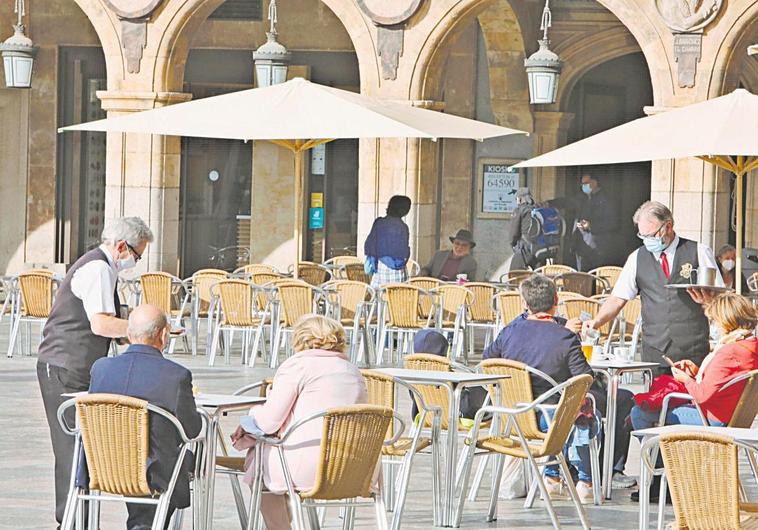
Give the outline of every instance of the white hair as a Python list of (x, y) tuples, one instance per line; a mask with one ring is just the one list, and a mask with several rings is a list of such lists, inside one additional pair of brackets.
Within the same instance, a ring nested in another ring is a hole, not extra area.
[(154, 342), (158, 340), (164, 329), (169, 326), (169, 319), (165, 312), (161, 311), (157, 311), (154, 315), (144, 315), (145, 311), (138, 311), (134, 310), (130, 316), (127, 327), (127, 335), (132, 342)]
[(121, 217), (109, 221), (102, 232), (102, 242), (107, 243), (114, 244), (119, 241), (124, 241), (133, 247), (137, 247), (143, 242), (149, 243), (153, 241), (153, 233), (144, 221), (138, 217)]
[(669, 222), (669, 221), (673, 222), (673, 217), (672, 213), (668, 207), (661, 203), (656, 201), (647, 201), (638, 208), (633, 217), (633, 223), (638, 224), (643, 217), (656, 219), (662, 223)]

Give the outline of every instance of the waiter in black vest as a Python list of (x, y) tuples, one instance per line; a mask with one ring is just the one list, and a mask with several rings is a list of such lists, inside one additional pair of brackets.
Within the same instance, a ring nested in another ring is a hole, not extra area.
[[(118, 273), (134, 267), (142, 257), (148, 244), (153, 241), (153, 233), (141, 218), (134, 217), (122, 217), (109, 222), (103, 231), (101, 245), (85, 254), (73, 264), (59, 288), (49, 317), (44, 327), (42, 341), (39, 347), (37, 374), (50, 432), (55, 460), (56, 519), (60, 525), (63, 517), (69, 485), (75, 439), (61, 431), (56, 412), (65, 399), (62, 394), (89, 390), (90, 370), (95, 361), (108, 354), (111, 339), (126, 337), (127, 320), (118, 317), (119, 300), (116, 289)], [(69, 425), (74, 425), (74, 409), (69, 409), (71, 418), (67, 418)]]
[(690, 274), (700, 267), (714, 268), (717, 272), (716, 285), (723, 286), (714, 255), (709, 247), (680, 237), (675, 233), (672, 213), (665, 205), (654, 201), (648, 201), (641, 205), (632, 219), (638, 227), (638, 236), (644, 244), (629, 256), (610, 297), (605, 301), (596, 318), (584, 323), (585, 329), (590, 327), (597, 328), (616, 317), (628, 300), (635, 298), (638, 294), (641, 298), (642, 334), (642, 358), (646, 361), (663, 363), (662, 355), (666, 355), (675, 361), (689, 359), (699, 366), (709, 351), (709, 323), (704, 314), (702, 305), (713, 297), (714, 291), (699, 289), (667, 289), (664, 285), (690, 283)]

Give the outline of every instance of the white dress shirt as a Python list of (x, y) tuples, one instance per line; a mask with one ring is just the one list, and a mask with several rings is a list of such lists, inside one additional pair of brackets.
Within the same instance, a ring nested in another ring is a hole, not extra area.
[(75, 272), (71, 281), (71, 291), (78, 298), (82, 300), (87, 317), (91, 321), (94, 315), (102, 313), (112, 315), (117, 315), (114, 303), (114, 293), (117, 283), (118, 273), (110, 252), (104, 245), (100, 245), (100, 249), (104, 252), (107, 258), (107, 262), (100, 260), (94, 260), (82, 266)]
[[(637, 257), (639, 248), (629, 255), (620, 275), (612, 291), (613, 296), (626, 300), (630, 300), (634, 298), (638, 295), (639, 291), (636, 280), (637, 274)], [(718, 267), (712, 250), (708, 247), (698, 242), (697, 246), (699, 266), (711, 267), (716, 269), (717, 275), (715, 285), (724, 287), (724, 283)], [(654, 257), (659, 264), (661, 263), (661, 254), (665, 253), (670, 267), (673, 267), (675, 255), (680, 239), (677, 235), (672, 242), (663, 252), (653, 253)]]

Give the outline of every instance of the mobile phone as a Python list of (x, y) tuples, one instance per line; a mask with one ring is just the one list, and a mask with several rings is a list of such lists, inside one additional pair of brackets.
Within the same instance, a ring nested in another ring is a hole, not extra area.
[(675, 367), (675, 363), (667, 356), (666, 355), (662, 355), (663, 360), (670, 366), (673, 367)]
[(585, 311), (581, 311), (580, 315), (579, 316), (579, 320), (583, 322), (587, 321), (592, 319), (592, 315), (589, 312)]

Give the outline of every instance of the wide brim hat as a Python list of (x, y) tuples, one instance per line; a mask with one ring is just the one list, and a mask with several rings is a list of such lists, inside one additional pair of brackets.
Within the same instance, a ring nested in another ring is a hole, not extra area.
[(472, 250), (476, 245), (470, 230), (461, 229), (453, 236), (448, 237), (452, 243), (457, 239), (463, 241), (468, 242), (471, 246)]

